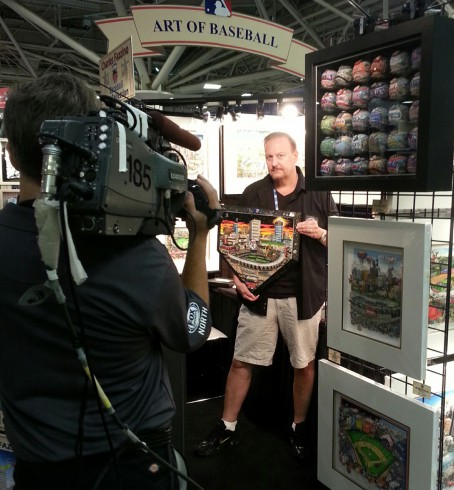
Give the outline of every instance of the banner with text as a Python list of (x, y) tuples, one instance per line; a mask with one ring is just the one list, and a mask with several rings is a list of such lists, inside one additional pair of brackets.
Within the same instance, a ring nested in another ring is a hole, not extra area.
[(292, 29), (262, 19), (233, 12), (230, 17), (208, 15), (203, 7), (169, 6), (154, 6), (131, 6), (132, 17), (127, 17), (98, 21), (97, 24), (109, 41), (109, 47), (120, 34), (124, 37), (128, 30), (133, 30), (137, 38), (135, 43), (133, 35), (133, 53), (134, 57), (143, 56), (147, 49), (151, 50), (147, 56), (151, 56), (167, 45), (198, 46), (221, 48), (243, 51), (267, 57), (273, 60), (273, 68), (278, 69), (304, 77), (304, 58), (306, 53), (313, 52), (315, 48), (294, 40)]
[(117, 46), (124, 41), (126, 37), (130, 36), (132, 40), (133, 54), (134, 57), (147, 57), (155, 55), (160, 55), (164, 54), (162, 49), (157, 48), (152, 50), (143, 48), (132, 16), (126, 17), (119, 17), (97, 21), (95, 22), (108, 40), (108, 52), (112, 51)]

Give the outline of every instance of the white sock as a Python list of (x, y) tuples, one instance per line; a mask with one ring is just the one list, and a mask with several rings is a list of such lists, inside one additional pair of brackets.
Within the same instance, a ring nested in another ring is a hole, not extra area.
[(232, 422), (228, 422), (222, 419), (225, 425), (227, 430), (234, 431), (235, 431), (237, 423), (237, 421)]

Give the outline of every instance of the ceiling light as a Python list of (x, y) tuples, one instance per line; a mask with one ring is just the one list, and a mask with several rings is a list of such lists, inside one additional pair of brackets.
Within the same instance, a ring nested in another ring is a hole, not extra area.
[(207, 83), (205, 83), (203, 87), (205, 89), (213, 90), (217, 90), (221, 88), (223, 86), (219, 84)]
[(298, 116), (298, 111), (297, 107), (293, 104), (284, 104), (286, 105), (282, 105), (280, 110), (281, 114), (284, 118), (293, 118)]

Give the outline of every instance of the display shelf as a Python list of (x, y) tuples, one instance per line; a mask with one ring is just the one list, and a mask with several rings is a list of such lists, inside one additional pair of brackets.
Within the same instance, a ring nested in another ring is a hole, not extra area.
[[(427, 365), (432, 366), (446, 362), (450, 362), (454, 361), (454, 326), (453, 322), (449, 322), (449, 335), (447, 336), (445, 332), (440, 330), (435, 330), (429, 329), (427, 348), (428, 349), (427, 356)], [(447, 340), (447, 345), (444, 344)]]
[[(367, 355), (357, 357), (341, 352), (328, 352), (328, 358), (353, 371), (384, 385), (392, 391), (422, 402), (437, 405), (439, 412), (439, 450), (434, 464), (438, 464), (438, 476), (437, 483), (433, 490), (447, 490), (454, 481), (454, 424), (447, 422), (454, 417), (454, 412), (451, 401), (454, 388), (454, 293), (450, 290), (454, 282), (453, 275), (454, 207), (454, 191), (410, 191), (378, 193), (363, 189), (349, 191), (344, 190), (332, 192), (341, 215), (348, 209), (349, 216), (358, 217), (369, 217), (382, 220), (430, 223), (432, 227), (432, 233), (430, 261), (430, 274), (427, 278), (430, 284), (429, 311), (427, 322), (427, 367), (424, 379), (416, 379), (371, 363)], [(382, 211), (377, 211), (376, 200), (380, 201)], [(452, 189), (452, 174), (449, 180), (450, 189)], [(328, 306), (331, 299), (328, 295)]]
[(454, 390), (454, 363), (452, 362), (446, 364), (446, 375), (449, 381), (449, 383), (445, 386), (443, 382), (444, 375), (442, 364), (437, 365), (432, 368), (427, 370), (427, 377), (423, 380), (418, 380), (399, 373), (388, 374), (384, 376), (384, 384), (393, 390), (402, 394), (405, 394), (414, 398), (420, 397), (422, 395), (413, 392), (413, 387), (416, 382), (422, 383), (430, 389), (430, 396), (439, 396), (446, 391)]
[[(306, 188), (313, 190), (330, 190), (338, 207), (338, 216), (431, 224), (430, 272), (416, 280), (429, 282), (429, 310), (427, 316), (414, 325), (415, 331), (427, 334), (425, 379), (416, 379), (372, 362), (366, 352), (344, 353), (339, 345), (330, 345), (326, 357), (345, 368), (386, 386), (392, 391), (425, 402), (432, 401), (439, 409), (439, 444), (436, 462), (438, 466), (436, 486), (429, 490), (445, 490), (454, 484), (454, 424), (445, 422), (454, 417), (454, 411), (446, 396), (454, 389), (454, 295), (451, 291), (454, 235), (453, 152), (454, 117), (454, 100), (448, 96), (454, 81), (454, 64), (451, 59), (454, 42), (454, 20), (436, 16), (421, 18), (381, 32), (372, 33), (352, 41), (309, 54), (306, 58)], [(386, 59), (389, 70), (383, 70), (382, 76), (372, 76), (372, 64), (380, 57), (377, 66)], [(410, 108), (417, 99), (419, 106), (418, 117), (410, 117)], [(332, 289), (329, 295), (327, 324), (330, 324), (330, 302), (337, 291)], [(328, 268), (342, 268), (342, 261), (329, 261)], [(416, 166), (408, 166), (409, 156), (416, 156)], [(387, 110), (388, 120), (380, 118)], [(400, 89), (406, 97), (399, 98)], [(377, 138), (376, 146), (369, 144)], [(362, 144), (367, 136), (367, 146)]]

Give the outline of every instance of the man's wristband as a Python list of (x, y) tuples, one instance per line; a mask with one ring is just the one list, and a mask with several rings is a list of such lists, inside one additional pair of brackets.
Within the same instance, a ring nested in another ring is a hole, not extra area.
[(323, 230), (321, 236), (319, 237), (319, 241), (321, 242), (325, 242), (327, 237), (327, 231), (325, 230)]

